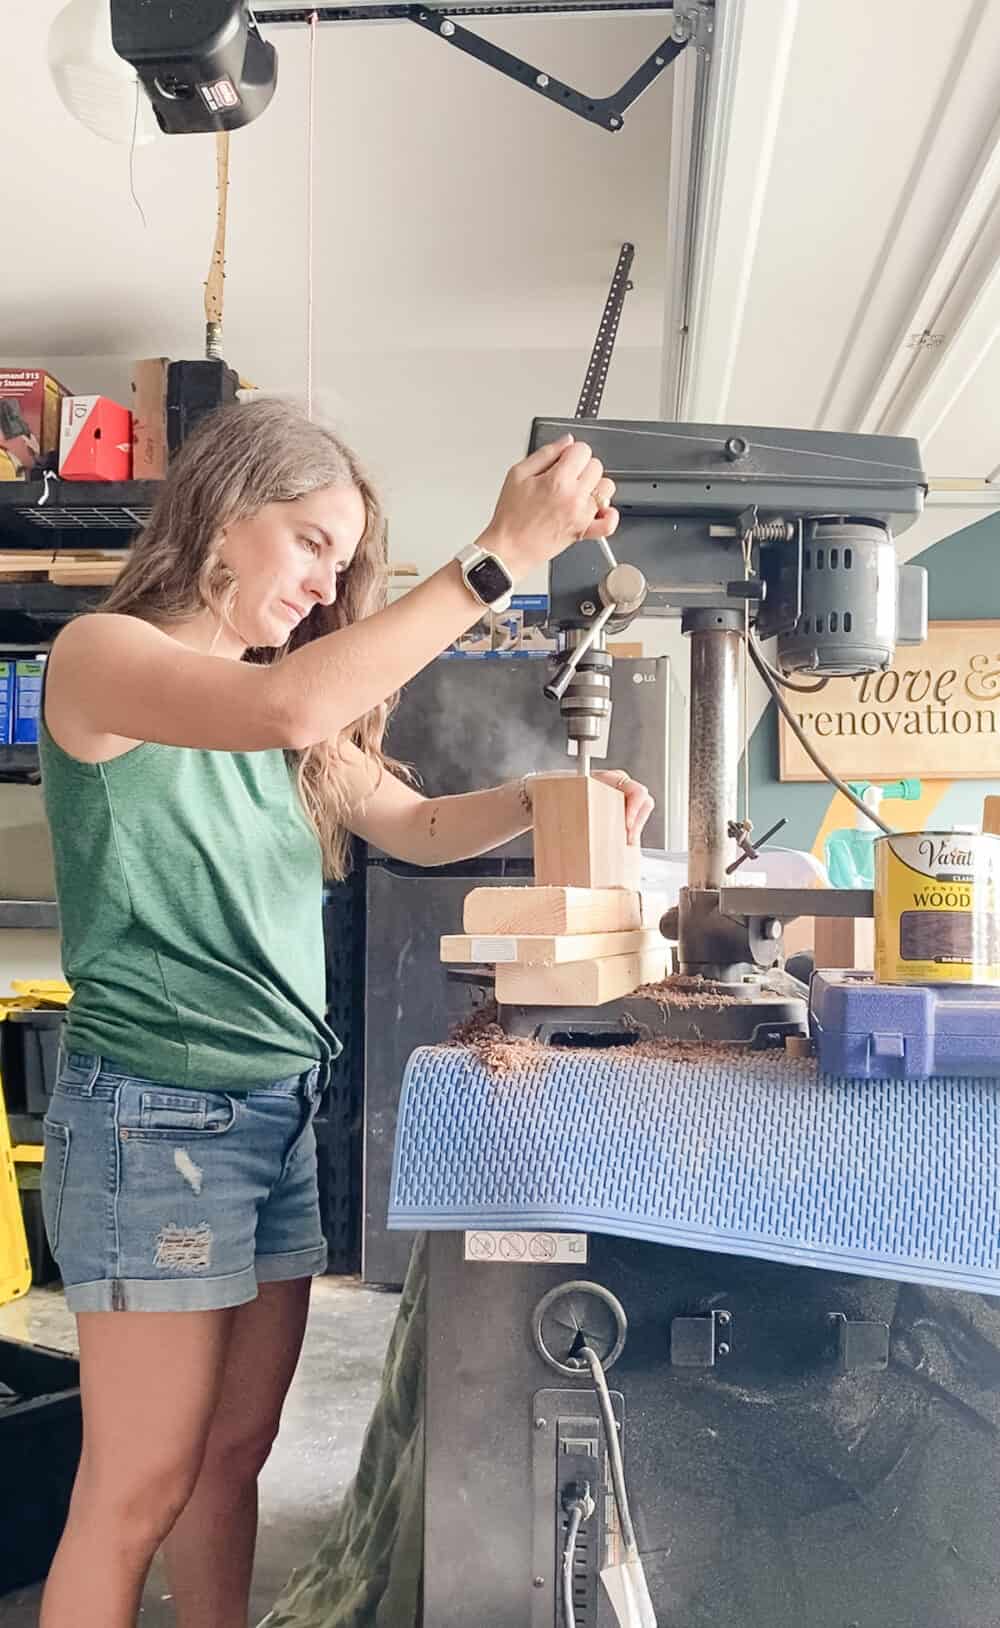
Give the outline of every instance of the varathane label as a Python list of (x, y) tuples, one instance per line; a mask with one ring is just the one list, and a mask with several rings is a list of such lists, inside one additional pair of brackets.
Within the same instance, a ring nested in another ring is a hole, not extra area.
[(963, 983), (997, 985), (1000, 979), (1000, 838), (985, 833), (930, 832), (902, 833), (879, 838), (875, 845), (876, 980), (885, 983)]

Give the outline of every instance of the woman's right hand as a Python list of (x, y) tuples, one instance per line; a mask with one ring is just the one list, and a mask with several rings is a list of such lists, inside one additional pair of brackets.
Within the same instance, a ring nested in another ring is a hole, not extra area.
[(618, 511), (610, 506), (615, 486), (588, 445), (569, 434), (540, 448), (515, 465), (507, 474), (492, 520), (480, 542), (502, 559), (516, 579), (543, 565), (579, 539), (610, 537), (618, 525)]

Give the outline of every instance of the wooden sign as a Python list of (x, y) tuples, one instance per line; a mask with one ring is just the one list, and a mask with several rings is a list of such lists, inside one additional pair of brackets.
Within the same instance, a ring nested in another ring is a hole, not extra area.
[[(810, 743), (841, 778), (882, 782), (907, 777), (926, 779), (1000, 779), (1000, 622), (992, 621), (931, 623), (925, 644), (899, 648), (893, 666), (886, 671), (853, 678), (836, 678), (812, 695), (785, 690), (785, 698)], [(785, 721), (779, 715), (780, 777), (782, 781), (819, 781), (823, 778)]]

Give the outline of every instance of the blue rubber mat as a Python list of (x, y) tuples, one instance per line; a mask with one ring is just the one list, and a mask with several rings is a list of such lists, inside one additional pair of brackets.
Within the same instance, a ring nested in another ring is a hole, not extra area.
[(489, 1073), (470, 1049), (435, 1047), (415, 1051), (407, 1067), (400, 1108), (389, 1213), (390, 1227), (449, 1230), (479, 1227), (591, 1231), (1000, 1295), (1000, 1080), (850, 1081), (820, 1075), (814, 1062), (752, 1052), (735, 1065), (720, 1053), (674, 1058), (551, 1050), (524, 1072), (502, 1077)]

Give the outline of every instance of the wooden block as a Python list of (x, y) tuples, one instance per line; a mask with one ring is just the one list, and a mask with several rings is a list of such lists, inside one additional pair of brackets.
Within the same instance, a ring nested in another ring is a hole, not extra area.
[(613, 659), (641, 659), (644, 655), (644, 647), (642, 643), (635, 643), (620, 641), (608, 642), (607, 647)]
[(531, 967), (548, 967), (596, 958), (638, 953), (662, 947), (664, 942), (658, 930), (637, 930), (588, 934), (544, 935), (447, 935), (441, 938), (440, 954), (442, 962), (510, 964)]
[(500, 964), (496, 970), (496, 996), (499, 1003), (510, 1005), (598, 1006), (633, 992), (642, 984), (661, 980), (665, 975), (667, 948), (661, 948), (630, 954), (597, 958), (544, 969)]
[(648, 929), (657, 928), (663, 915), (677, 903), (676, 897), (661, 892), (647, 891), (640, 894), (640, 916), (641, 926)]
[(785, 923), (783, 935), (783, 951), (786, 961), (793, 956), (804, 953), (813, 956), (815, 951), (815, 934), (816, 918), (808, 916), (801, 916)]
[(1000, 835), (1000, 796), (990, 795), (985, 798), (982, 827), (983, 833)]
[(816, 917), (814, 927), (814, 962), (817, 969), (845, 969), (872, 970), (874, 966), (874, 921), (870, 918), (850, 918)]
[(620, 885), (632, 890), (640, 891), (642, 883), (642, 851), (640, 847), (635, 845), (626, 845), (623, 857), (622, 869), (623, 879)]
[(0, 580), (29, 580), (36, 577), (43, 579), (47, 577), (52, 558), (48, 551), (0, 551)]
[(546, 935), (573, 934), (636, 929), (643, 925), (644, 904), (640, 894), (622, 889), (582, 889), (559, 887), (476, 888), (466, 896), (463, 914), (464, 931), (471, 934)]
[(48, 573), (49, 580), (58, 585), (100, 586), (113, 584), (121, 573), (125, 562), (121, 559), (64, 561), (52, 564)]
[(534, 837), (534, 872), (537, 885), (600, 888), (626, 886), (626, 864), (625, 798), (615, 788), (589, 775), (566, 774), (539, 776), (532, 781)]

